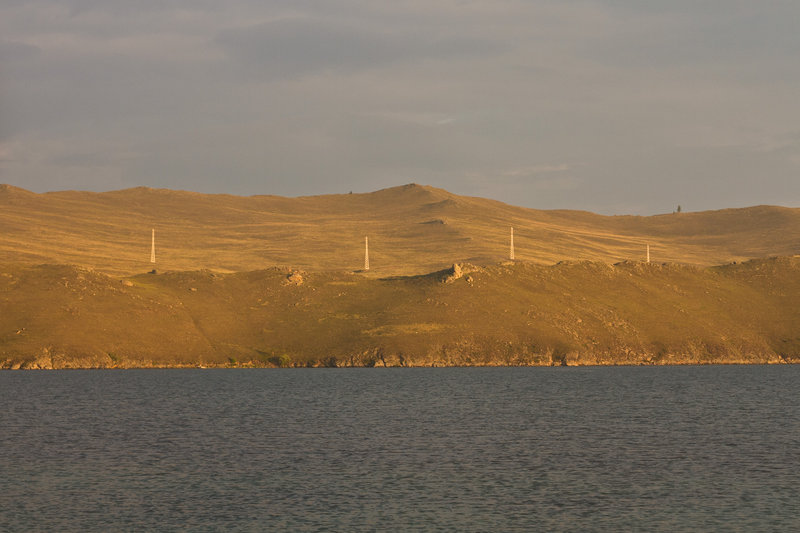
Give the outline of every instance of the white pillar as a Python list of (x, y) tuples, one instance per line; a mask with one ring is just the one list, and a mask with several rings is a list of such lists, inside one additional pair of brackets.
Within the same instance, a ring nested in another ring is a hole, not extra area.
[(152, 229), (151, 248), (151, 255), (150, 260), (151, 264), (156, 262), (155, 253), (155, 231), (156, 230)]
[(647, 249), (647, 256), (646, 254), (647, 259), (647, 263), (650, 263), (650, 247), (648, 243), (646, 247)]
[(515, 259), (514, 244), (514, 231), (512, 226), (510, 229), (510, 250), (509, 257), (510, 261)]
[(369, 261), (368, 237), (365, 237), (365, 253), (364, 266), (364, 270), (366, 271), (370, 270)]

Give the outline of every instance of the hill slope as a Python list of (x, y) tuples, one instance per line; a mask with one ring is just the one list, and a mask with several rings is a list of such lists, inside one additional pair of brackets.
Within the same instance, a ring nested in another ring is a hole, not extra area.
[[(458, 196), (439, 189), (411, 184), (371, 193), (292, 198), (266, 196), (242, 197), (141, 188), (104, 193), (62, 192), (39, 194), (0, 185), (0, 368), (129, 367), (141, 366), (432, 365), (625, 364), (797, 362), (800, 355), (800, 258), (792, 257), (800, 248), (800, 209), (763, 207), (645, 217), (596, 215), (588, 212), (531, 210), (484, 199)], [(150, 228), (156, 228), (158, 274), (150, 274)], [(498, 263), (508, 255), (508, 226), (514, 226), (517, 262)], [(364, 235), (369, 235), (371, 271), (362, 273)], [(642, 263), (646, 244), (650, 244), (653, 263)], [(463, 271), (444, 267), (464, 263)]]
[(54, 265), (0, 265), (0, 368), (122, 367), (199, 365), (316, 366), (382, 366), (729, 363), (800, 362), (800, 258), (776, 258), (711, 268), (660, 264), (571, 262), (548, 266), (518, 263), (440, 271), (426, 275), (377, 279), (357, 274), (328, 272), (306, 273), (275, 269), (229, 274), (206, 271), (142, 274), (123, 281), (77, 267)]
[(575, 211), (543, 211), (511, 206), (491, 200), (459, 196), (435, 188), (412, 184), (371, 193), (289, 198), (269, 196), (240, 197), (143, 188), (101, 193), (67, 191), (39, 194), (6, 185), (0, 186), (0, 261), (24, 264), (56, 263), (76, 265), (119, 276), (150, 270), (150, 228), (156, 228), (157, 269), (183, 271), (210, 269), (219, 272), (243, 272), (275, 266), (290, 266), (318, 272), (353, 270), (362, 267), (364, 235), (370, 238), (371, 276), (415, 274), (437, 270), (458, 261), (488, 266), (507, 257), (509, 225), (515, 228), (516, 259), (547, 265), (562, 260), (586, 260), (608, 262), (642, 259), (648, 242), (654, 261), (702, 265), (712, 265), (772, 255), (792, 255), (800, 251), (800, 209), (762, 206), (742, 209), (650, 216), (604, 216)]

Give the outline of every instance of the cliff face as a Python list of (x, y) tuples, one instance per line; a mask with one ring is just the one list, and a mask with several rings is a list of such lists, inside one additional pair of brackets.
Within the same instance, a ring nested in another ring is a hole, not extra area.
[(59, 368), (185, 366), (393, 366), (770, 363), (800, 362), (800, 258), (774, 258), (710, 268), (638, 263), (563, 262), (550, 267), (516, 262), (484, 267), (465, 265), (427, 275), (376, 279), (359, 274), (305, 272), (277, 269), (227, 274), (204, 271), (145, 274), (118, 279), (81, 268), (59, 265), (0, 265), (0, 368)]

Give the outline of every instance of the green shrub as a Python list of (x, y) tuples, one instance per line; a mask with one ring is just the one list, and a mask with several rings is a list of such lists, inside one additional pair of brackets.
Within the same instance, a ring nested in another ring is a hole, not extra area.
[(268, 360), (271, 364), (277, 367), (282, 368), (286, 368), (292, 366), (292, 361), (290, 356), (286, 354), (280, 354), (282, 355), (271, 356)]

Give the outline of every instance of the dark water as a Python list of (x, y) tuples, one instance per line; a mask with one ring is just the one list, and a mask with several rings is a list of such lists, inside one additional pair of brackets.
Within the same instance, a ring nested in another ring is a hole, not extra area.
[(800, 523), (800, 366), (748, 367), (264, 370), (164, 370), (0, 372), (0, 531), (537, 531), (799, 531)]

